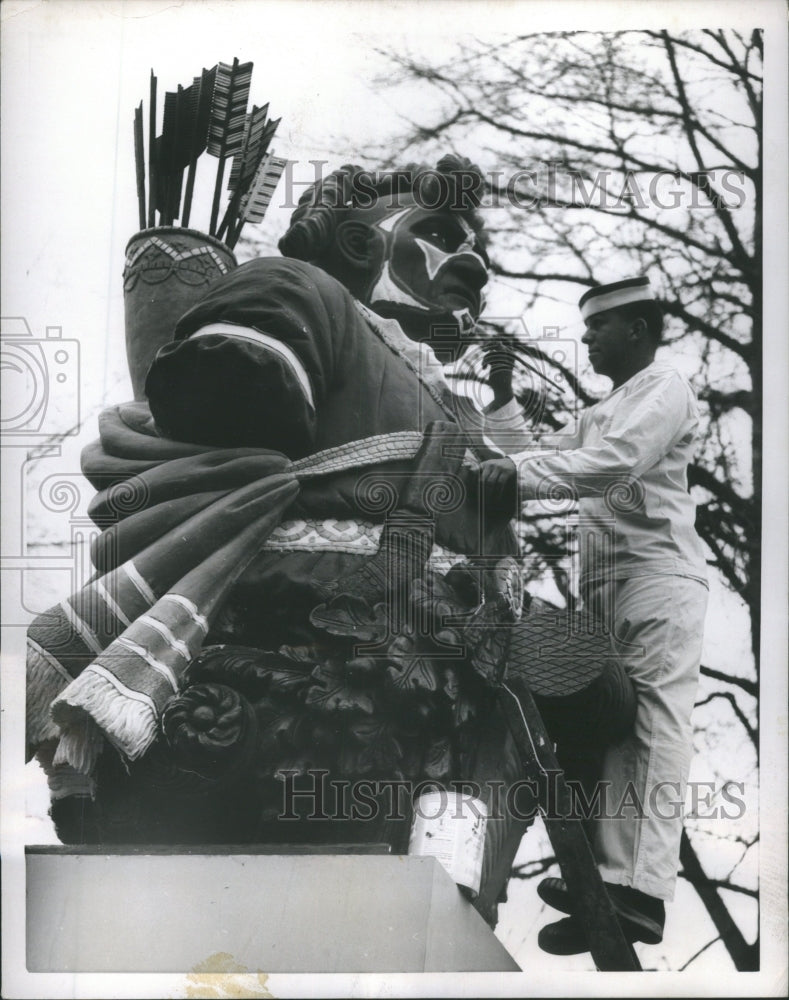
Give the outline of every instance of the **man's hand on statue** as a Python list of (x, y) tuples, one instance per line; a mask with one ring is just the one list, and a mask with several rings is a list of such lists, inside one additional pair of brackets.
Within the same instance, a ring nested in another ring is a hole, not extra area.
[(507, 457), (503, 457), (486, 461), (481, 464), (480, 479), (482, 493), (484, 497), (487, 512), (506, 513), (510, 517), (517, 517), (518, 509), (517, 469), (513, 461)]

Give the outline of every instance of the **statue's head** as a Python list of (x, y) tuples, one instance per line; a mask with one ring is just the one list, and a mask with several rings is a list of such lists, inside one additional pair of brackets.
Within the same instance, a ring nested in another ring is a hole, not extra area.
[(429, 336), (436, 323), (466, 333), (472, 329), (482, 309), (482, 290), (487, 281), (488, 263), (482, 224), (477, 211), (483, 187), (482, 173), (467, 160), (445, 155), (434, 170), (419, 164), (375, 175), (356, 166), (344, 166), (305, 191), (278, 246), (283, 254), (316, 264), (338, 279), (362, 302), (381, 315), (398, 319), (408, 335), (418, 340)]

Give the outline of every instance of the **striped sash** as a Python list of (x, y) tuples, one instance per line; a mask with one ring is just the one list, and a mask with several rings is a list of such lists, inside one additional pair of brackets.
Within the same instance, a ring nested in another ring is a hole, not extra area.
[[(139, 758), (155, 741), (163, 707), (181, 687), (186, 667), (198, 652), (229, 590), (259, 552), (299, 493), (299, 482), (345, 470), (414, 458), (423, 440), (420, 431), (385, 434), (335, 447), (293, 463), (281, 454), (260, 449), (213, 449), (156, 440), (145, 405), (135, 404), (104, 417), (101, 442), (112, 441), (111, 452), (88, 448), (83, 459), (86, 474), (96, 486), (111, 481), (91, 503), (91, 516), (107, 526), (91, 553), (99, 572), (84, 588), (37, 617), (28, 630), (27, 734), (29, 753), (38, 752), (45, 769), (89, 777), (105, 739), (130, 761)], [(112, 490), (123, 489), (128, 509), (121, 512)], [(138, 510), (127, 500), (131, 496), (142, 498)], [(113, 510), (117, 521), (106, 524)]]

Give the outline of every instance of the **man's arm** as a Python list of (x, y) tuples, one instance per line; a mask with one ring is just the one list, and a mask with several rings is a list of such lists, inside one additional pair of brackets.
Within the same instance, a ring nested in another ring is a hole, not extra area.
[(521, 453), (536, 441), (534, 431), (526, 419), (522, 408), (514, 397), (510, 396), (509, 400), (500, 406), (495, 399), (484, 411), (483, 434), (489, 443), (504, 454)]
[(665, 377), (652, 381), (646, 381), (622, 401), (609, 428), (599, 442), (559, 452), (519, 453), (505, 459), (494, 460), (483, 465), (483, 481), (485, 488), (501, 498), (502, 502), (514, 500), (515, 482), (520, 501), (535, 499), (553, 486), (562, 485), (575, 492), (578, 497), (601, 495), (614, 478), (638, 477), (664, 457), (676, 441), (695, 431), (696, 419), (691, 393), (679, 374), (667, 373)]

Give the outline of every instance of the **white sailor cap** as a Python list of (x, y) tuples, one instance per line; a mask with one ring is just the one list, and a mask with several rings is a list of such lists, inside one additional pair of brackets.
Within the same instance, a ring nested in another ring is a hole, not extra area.
[(595, 287), (585, 292), (578, 302), (582, 317), (585, 321), (596, 314), (628, 304), (643, 301), (656, 301), (648, 277), (642, 276)]

